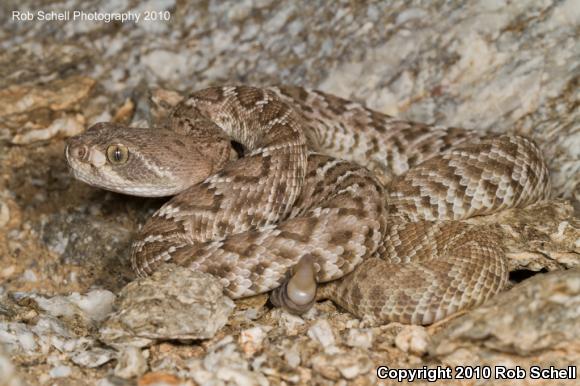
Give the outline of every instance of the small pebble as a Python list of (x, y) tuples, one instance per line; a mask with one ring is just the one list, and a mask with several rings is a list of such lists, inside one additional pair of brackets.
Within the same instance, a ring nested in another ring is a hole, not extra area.
[(162, 372), (151, 372), (142, 376), (137, 382), (138, 386), (162, 386), (181, 385), (182, 381), (174, 375), (168, 373)]
[(27, 282), (35, 282), (38, 280), (36, 275), (32, 270), (28, 269), (26, 270), (25, 270), (22, 276), (22, 279)]
[(4, 227), (9, 222), (10, 218), (10, 213), (8, 205), (2, 201), (0, 201), (0, 228)]
[(404, 352), (421, 356), (427, 353), (427, 349), (430, 341), (430, 337), (425, 328), (420, 326), (405, 326), (395, 338), (395, 345)]
[(244, 311), (244, 317), (250, 320), (256, 320), (259, 316), (258, 310), (255, 308), (251, 308)]
[(358, 347), (364, 349), (368, 349), (372, 346), (373, 340), (373, 331), (370, 329), (351, 329), (348, 333), (346, 344), (352, 347)]
[(80, 351), (74, 354), (70, 359), (77, 365), (89, 368), (95, 368), (100, 366), (114, 359), (115, 355), (113, 350), (109, 350), (101, 348), (96, 348), (86, 351)]
[(286, 361), (291, 368), (296, 368), (300, 365), (301, 359), (297, 344), (296, 344), (284, 352), (284, 357)]
[(308, 331), (308, 336), (312, 339), (318, 341), (323, 347), (326, 352), (336, 351), (335, 340), (333, 332), (330, 325), (327, 320), (323, 319), (324, 320), (320, 320), (310, 327)]
[(123, 350), (122, 350), (118, 358), (118, 363), (114, 370), (115, 375), (121, 378), (128, 379), (144, 374), (147, 369), (147, 363), (140, 349), (132, 346), (128, 346)]
[(67, 366), (61, 365), (55, 367), (50, 371), (49, 375), (53, 378), (57, 378), (68, 377), (71, 373), (71, 368)]
[(242, 350), (247, 356), (252, 356), (263, 349), (263, 343), (267, 333), (271, 328), (265, 328), (260, 326), (256, 326), (242, 331), (239, 339)]
[(279, 314), (279, 321), (280, 325), (284, 328), (286, 335), (291, 336), (298, 334), (300, 327), (304, 325), (305, 321), (301, 318), (299, 316), (293, 315), (281, 310), (280, 308), (276, 310)]
[(68, 299), (79, 307), (91, 319), (97, 321), (102, 321), (113, 311), (113, 303), (116, 297), (111, 291), (101, 289), (97, 289), (82, 295), (78, 293), (74, 293), (69, 296)]

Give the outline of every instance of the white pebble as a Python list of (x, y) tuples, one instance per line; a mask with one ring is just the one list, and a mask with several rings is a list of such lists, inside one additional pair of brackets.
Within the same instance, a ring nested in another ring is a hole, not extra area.
[(267, 335), (267, 331), (272, 328), (266, 328), (259, 326), (243, 330), (240, 335), (240, 344), (244, 353), (248, 356), (253, 356), (257, 352), (261, 351), (263, 347), (263, 341)]
[(95, 368), (100, 366), (114, 359), (115, 355), (114, 351), (97, 347), (90, 350), (84, 351), (78, 351), (70, 358), (74, 363), (80, 366), (91, 368)]
[(359, 375), (360, 371), (361, 371), (360, 366), (356, 365), (358, 364), (354, 364), (352, 365), (338, 368), (343, 377), (347, 379), (352, 379)]
[(10, 219), (10, 213), (8, 205), (2, 201), (0, 201), (0, 228), (4, 227), (9, 221)]
[(308, 331), (308, 336), (312, 339), (318, 341), (323, 347), (326, 352), (336, 351), (335, 340), (333, 332), (330, 325), (327, 320), (320, 320), (310, 327)]
[(115, 375), (121, 378), (128, 379), (142, 375), (147, 369), (147, 363), (140, 349), (132, 346), (128, 346), (119, 354), (117, 366), (115, 367), (114, 372)]
[(49, 314), (55, 317), (65, 316), (66, 317), (71, 317), (76, 314), (83, 314), (89, 319), (96, 321), (104, 320), (112, 311), (113, 303), (115, 299), (115, 295), (111, 291), (99, 289), (91, 291), (85, 294), (80, 294), (76, 292), (68, 296), (55, 296), (50, 298), (46, 298), (42, 296), (36, 295), (31, 296), (38, 304), (40, 308)]
[(75, 312), (75, 308), (66, 298), (61, 296), (57, 296), (50, 298), (46, 298), (42, 296), (36, 295), (32, 295), (31, 298), (33, 298), (37, 303), (42, 310), (47, 312), (50, 315), (56, 317), (64, 316), (65, 317), (69, 317), (73, 316)]
[(32, 270), (28, 269), (23, 273), (22, 279), (23, 278), (24, 281), (29, 282), (35, 282), (37, 281), (37, 277), (35, 273)]
[(76, 293), (71, 294), (68, 298), (82, 310), (91, 319), (97, 321), (104, 320), (112, 311), (115, 296), (111, 291), (100, 289), (89, 292), (83, 295)]
[(300, 364), (301, 360), (297, 345), (295, 344), (293, 347), (285, 351), (284, 354), (286, 361), (291, 368), (297, 368)]
[(61, 365), (55, 367), (50, 371), (49, 375), (53, 378), (57, 378), (68, 377), (71, 373), (71, 368), (67, 366)]
[(31, 352), (35, 350), (37, 346), (36, 342), (35, 342), (33, 334), (30, 332), (26, 331), (18, 335), (18, 340), (20, 344), (20, 345), (25, 352)]
[(424, 327), (418, 326), (405, 326), (395, 338), (395, 345), (401, 350), (405, 352), (421, 356), (427, 353), (428, 346), (430, 341), (430, 337)]
[(279, 321), (280, 325), (284, 328), (286, 335), (292, 336), (297, 334), (299, 328), (306, 322), (298, 316), (293, 315), (286, 312), (281, 309), (276, 310), (279, 314)]
[(371, 347), (373, 342), (373, 333), (371, 329), (351, 329), (349, 331), (346, 344), (352, 347), (358, 347), (363, 349), (367, 349)]
[(250, 320), (254, 320), (258, 319), (259, 316), (258, 311), (256, 308), (249, 308), (251, 309), (247, 309), (244, 313), (244, 317)]

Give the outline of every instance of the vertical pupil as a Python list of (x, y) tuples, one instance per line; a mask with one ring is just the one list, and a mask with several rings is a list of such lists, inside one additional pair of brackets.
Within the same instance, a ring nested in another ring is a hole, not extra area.
[(120, 161), (122, 159), (122, 155), (121, 152), (119, 148), (116, 148), (114, 152), (114, 157), (116, 161)]

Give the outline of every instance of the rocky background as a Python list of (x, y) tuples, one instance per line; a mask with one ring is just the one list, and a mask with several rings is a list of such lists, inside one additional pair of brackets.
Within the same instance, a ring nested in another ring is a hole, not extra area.
[[(178, 384), (375, 384), (377, 365), (405, 368), (428, 366), (488, 365), (561, 367), (580, 364), (580, 238), (580, 5), (577, 0), (434, 2), (412, 1), (211, 1), (95, 1), (8, 1), (0, 4), (0, 330), (0, 385), (41, 384), (71, 385)], [(222, 296), (213, 278), (168, 267), (153, 278), (126, 286), (132, 279), (126, 252), (138, 227), (163, 201), (132, 198), (91, 188), (71, 178), (63, 157), (64, 139), (101, 120), (140, 124), (153, 118), (148, 99), (156, 88), (185, 93), (211, 85), (241, 83), (259, 85), (286, 83), (315, 88), (363, 102), (380, 111), (408, 119), (489, 131), (525, 134), (537, 139), (552, 171), (553, 200), (530, 209), (476, 221), (494, 222), (505, 235), (512, 268), (513, 288), (478, 309), (427, 328), (397, 325), (368, 326), (324, 301), (301, 319), (270, 308), (265, 295), (234, 303)], [(132, 12), (141, 14), (140, 22), (38, 21), (38, 11)], [(168, 12), (171, 20), (144, 21), (147, 11)], [(14, 20), (13, 11), (30, 12), (36, 20)], [(164, 307), (172, 307), (170, 321)]]

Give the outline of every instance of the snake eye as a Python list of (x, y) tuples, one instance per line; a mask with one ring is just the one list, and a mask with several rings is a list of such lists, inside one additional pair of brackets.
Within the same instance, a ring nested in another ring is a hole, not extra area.
[(120, 144), (110, 145), (107, 149), (107, 158), (111, 164), (118, 165), (123, 164), (127, 162), (129, 156), (129, 152), (128, 148), (124, 145)]

